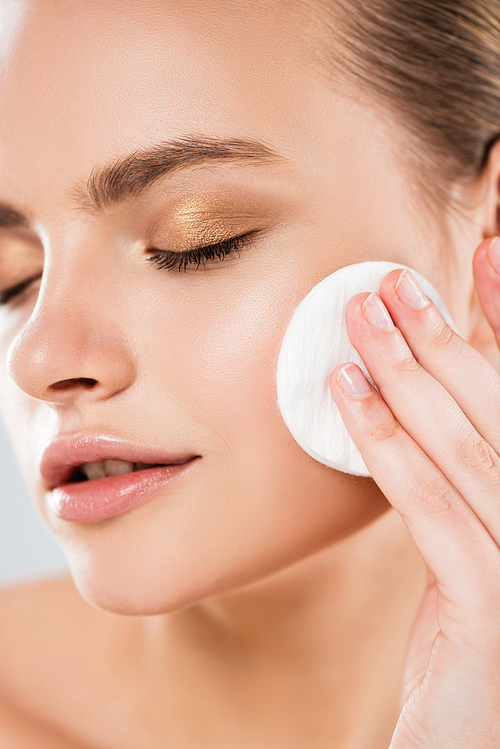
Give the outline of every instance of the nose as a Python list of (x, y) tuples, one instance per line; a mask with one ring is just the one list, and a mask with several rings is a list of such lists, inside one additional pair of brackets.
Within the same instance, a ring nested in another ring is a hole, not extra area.
[(37, 303), (30, 318), (14, 339), (9, 349), (7, 362), (8, 372), (18, 387), (32, 398), (60, 405), (69, 405), (78, 400), (104, 400), (128, 388), (135, 381), (136, 371), (133, 351), (127, 340), (123, 311), (120, 307), (119, 296), (105, 288), (105, 282), (96, 283), (95, 277), (69, 277), (66, 273), (64, 278), (44, 279)]

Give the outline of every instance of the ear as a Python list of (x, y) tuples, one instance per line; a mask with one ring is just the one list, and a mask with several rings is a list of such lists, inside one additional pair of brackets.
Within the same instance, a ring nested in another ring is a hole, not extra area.
[[(480, 179), (480, 199), (481, 208), (478, 217), (480, 222), (481, 240), (500, 235), (500, 139), (494, 143), (490, 149), (486, 166)], [(486, 360), (500, 372), (500, 352), (494, 334), (483, 313), (475, 287), (473, 285), (469, 303), (469, 328), (467, 338), (468, 342), (482, 354)]]
[(480, 181), (484, 197), (484, 211), (482, 219), (482, 238), (485, 239), (491, 237), (500, 235), (500, 139), (494, 143), (490, 149), (487, 163)]

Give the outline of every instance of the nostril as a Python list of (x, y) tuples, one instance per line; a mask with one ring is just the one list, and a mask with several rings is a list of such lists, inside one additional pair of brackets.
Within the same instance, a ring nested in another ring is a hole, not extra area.
[(81, 386), (86, 389), (91, 389), (97, 384), (97, 380), (90, 378), (81, 377), (79, 378), (74, 378), (57, 381), (50, 386), (50, 390), (62, 391), (72, 389), (76, 387)]

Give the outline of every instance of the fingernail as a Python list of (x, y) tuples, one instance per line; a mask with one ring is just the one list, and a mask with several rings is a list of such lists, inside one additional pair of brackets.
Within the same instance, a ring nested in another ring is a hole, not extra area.
[(354, 364), (347, 364), (337, 373), (337, 379), (344, 392), (349, 396), (356, 398), (365, 398), (373, 392), (372, 388), (362, 372), (358, 366)]
[(403, 303), (410, 308), (416, 310), (422, 309), (429, 305), (430, 301), (428, 297), (423, 292), (420, 286), (413, 276), (408, 270), (404, 269), (401, 273), (395, 287), (396, 294)]
[(489, 261), (491, 265), (496, 272), (500, 274), (500, 239), (497, 237), (492, 240), (487, 252)]
[(382, 330), (389, 330), (394, 328), (394, 325), (387, 309), (378, 295), (374, 292), (372, 292), (365, 301), (362, 306), (362, 311), (366, 319), (376, 328)]

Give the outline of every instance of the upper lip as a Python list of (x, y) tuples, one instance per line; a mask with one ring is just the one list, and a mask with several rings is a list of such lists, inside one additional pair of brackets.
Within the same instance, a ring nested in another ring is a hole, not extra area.
[(43, 479), (49, 487), (53, 489), (69, 481), (77, 467), (85, 463), (96, 462), (104, 460), (121, 460), (136, 463), (161, 464), (179, 464), (187, 462), (199, 456), (193, 453), (185, 452), (168, 452), (163, 448), (159, 448), (135, 444), (130, 441), (104, 435), (77, 434), (70, 436), (60, 436), (48, 445), (43, 452), (40, 465), (40, 472)]

